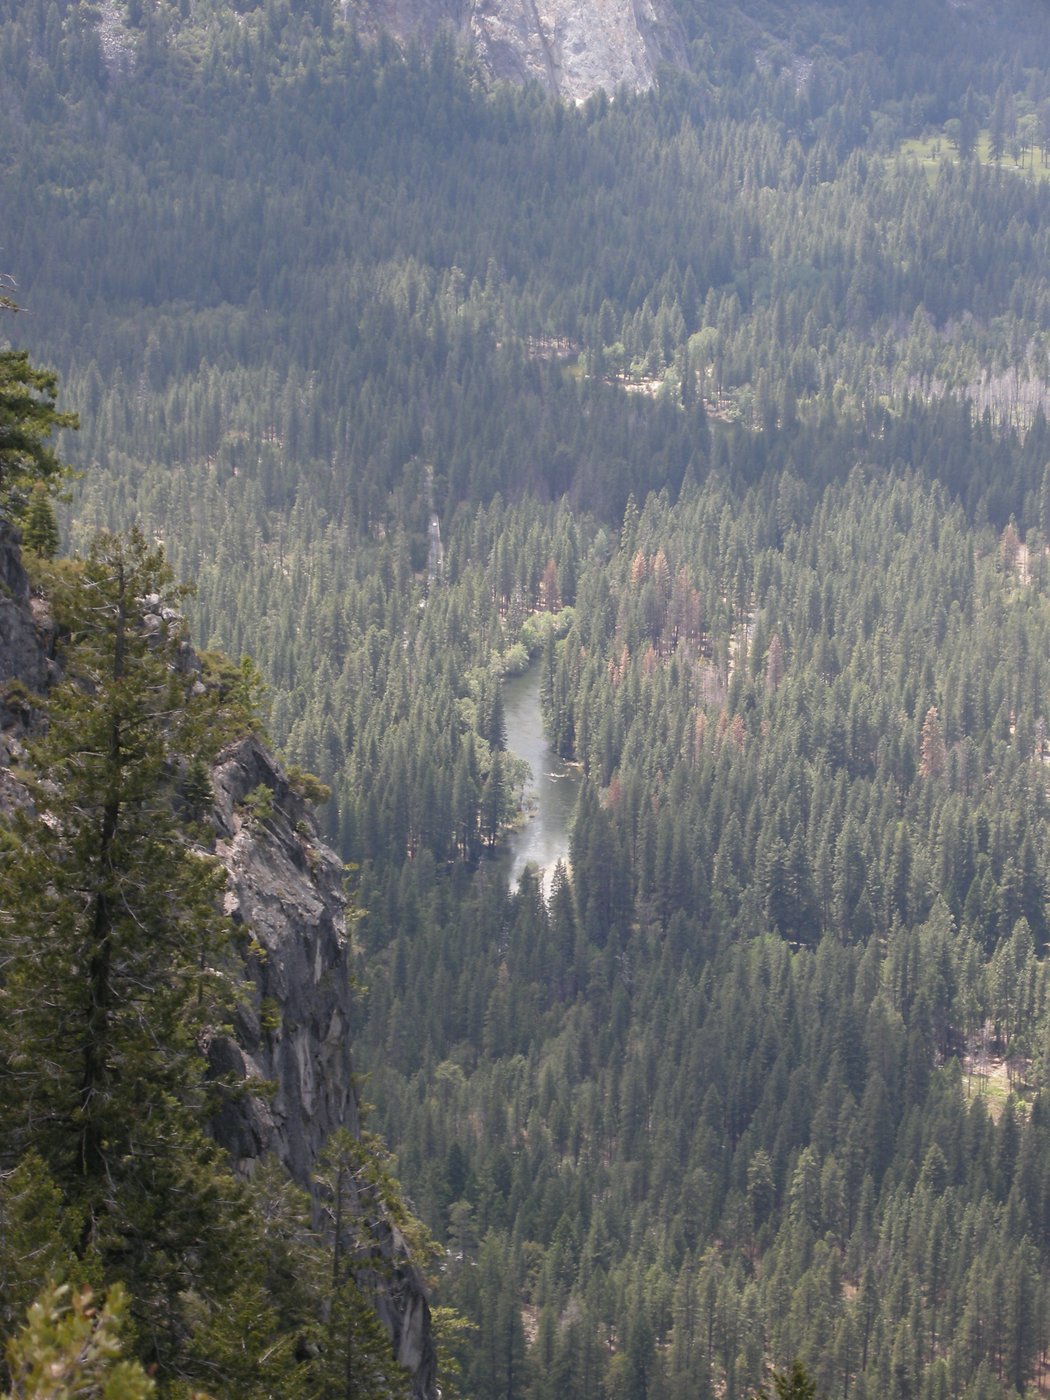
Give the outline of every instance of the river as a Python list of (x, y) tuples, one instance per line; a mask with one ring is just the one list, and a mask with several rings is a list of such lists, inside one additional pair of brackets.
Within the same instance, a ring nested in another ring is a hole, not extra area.
[(534, 663), (524, 675), (507, 679), (503, 689), (508, 751), (528, 762), (533, 776), (526, 788), (524, 823), (504, 840), (503, 856), (511, 889), (515, 889), (526, 865), (531, 864), (542, 870), (544, 891), (548, 896), (555, 866), (559, 859), (569, 864), (569, 827), (581, 780), (579, 770), (560, 759), (549, 745), (543, 730), (540, 700), (541, 666)]

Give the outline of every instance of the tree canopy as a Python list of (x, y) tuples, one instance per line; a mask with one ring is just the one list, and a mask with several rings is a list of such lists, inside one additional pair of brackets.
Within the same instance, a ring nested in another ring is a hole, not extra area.
[(57, 377), (53, 372), (35, 367), (25, 350), (0, 350), (0, 503), (8, 514), (24, 505), (28, 488), (38, 482), (53, 490), (70, 473), (57, 456), (50, 439), (57, 430), (77, 427), (79, 421), (74, 413), (59, 411), (57, 407)]

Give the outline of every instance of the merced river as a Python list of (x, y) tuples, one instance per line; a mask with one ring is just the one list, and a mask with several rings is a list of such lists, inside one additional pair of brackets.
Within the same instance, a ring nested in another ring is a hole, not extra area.
[(533, 774), (525, 792), (525, 821), (505, 839), (503, 856), (511, 889), (516, 888), (525, 865), (531, 864), (543, 871), (543, 891), (549, 896), (551, 879), (558, 860), (569, 862), (569, 826), (576, 802), (581, 776), (577, 767), (565, 764), (553, 751), (544, 734), (540, 706), (541, 666), (535, 662), (524, 675), (506, 679), (503, 691), (508, 750), (528, 763)]

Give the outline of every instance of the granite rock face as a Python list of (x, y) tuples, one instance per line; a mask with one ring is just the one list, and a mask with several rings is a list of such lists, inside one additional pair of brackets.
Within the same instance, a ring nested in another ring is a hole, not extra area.
[[(242, 1172), (249, 1175), (258, 1159), (272, 1150), (304, 1188), (330, 1134), (338, 1128), (360, 1129), (350, 1045), (350, 988), (342, 862), (320, 839), (312, 811), (259, 740), (249, 736), (220, 753), (213, 772), (218, 855), (228, 871), (226, 910), (252, 937), (246, 963), (250, 994), (236, 1016), (235, 1038), (221, 1037), (211, 1043), (212, 1070), (261, 1087), (262, 1092), (231, 1101), (215, 1123), (215, 1133)], [(401, 1364), (410, 1371), (417, 1400), (434, 1400), (436, 1360), (425, 1287), (394, 1224), (381, 1225), (377, 1243), (382, 1266), (363, 1270), (359, 1281), (370, 1289)]]
[(415, 37), (429, 43), (442, 29), (471, 44), (493, 77), (520, 83), (535, 81), (552, 94), (580, 103), (600, 89), (611, 94), (622, 85), (635, 92), (652, 86), (660, 64), (685, 67), (686, 47), (682, 26), (669, 0), (354, 0), (350, 8), (367, 29), (384, 29), (402, 42)]
[[(611, 95), (621, 86), (637, 92), (653, 86), (659, 66), (687, 67), (687, 47), (682, 25), (671, 0), (336, 0), (344, 16), (354, 22), (365, 37), (376, 38), (383, 31), (402, 43), (415, 39), (428, 45), (441, 32), (449, 33), (457, 43), (471, 46), (492, 77), (517, 83), (536, 82), (551, 94), (581, 103), (600, 89)], [(110, 80), (119, 81), (129, 74), (135, 63), (136, 34), (129, 27), (118, 0), (102, 0), (97, 9), (97, 33)]]
[(635, 92), (651, 87), (660, 63), (681, 64), (684, 60), (684, 44), (678, 22), (671, 8), (661, 0), (618, 0), (614, 3), (592, 0), (480, 0), (472, 9), (470, 31), (476, 47), (495, 76), (518, 81), (537, 81), (552, 93), (580, 103), (601, 88), (610, 93), (622, 85)]
[[(340, 1126), (358, 1131), (349, 1037), (350, 1003), (341, 861), (320, 841), (313, 816), (264, 747), (250, 736), (220, 753), (213, 774), (218, 855), (228, 871), (227, 913), (250, 931), (255, 951), (248, 955), (247, 968), (251, 997), (238, 1011), (235, 1042), (217, 1042), (211, 1049), (217, 1067), (272, 1086), (266, 1097), (250, 1097), (231, 1106), (216, 1130), (240, 1169), (250, 1173), (255, 1159), (273, 1150), (300, 1184), (308, 1187), (311, 1170), (330, 1133)], [(271, 793), (272, 817), (260, 818), (244, 800), (263, 787)]]

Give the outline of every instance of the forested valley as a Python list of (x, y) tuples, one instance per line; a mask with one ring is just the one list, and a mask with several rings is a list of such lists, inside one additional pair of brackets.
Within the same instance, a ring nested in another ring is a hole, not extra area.
[[(354, 1058), (408, 1200), (441, 1247), (430, 1267), (433, 1302), (446, 1310), (442, 1393), (472, 1400), (744, 1400), (798, 1357), (828, 1400), (995, 1400), (1050, 1391), (1050, 20), (1034, 3), (681, 3), (690, 61), (645, 93), (598, 94), (578, 108), (496, 83), (449, 36), (426, 51), (360, 35), (351, 8), (317, 0), (0, 1), (0, 264), (22, 309), (2, 330), (60, 376), (60, 404), (81, 418), (60, 446), (80, 475), (57, 508), (65, 548), (87, 554), (98, 531), (138, 527), (196, 590), (183, 604), (201, 647), (252, 658), (266, 684), (265, 721), (285, 760), (317, 797), (356, 904)], [(548, 889), (529, 871), (513, 891), (496, 856), (518, 814), (522, 767), (507, 745), (502, 682), (537, 667), (547, 735), (582, 777), (568, 855)], [(289, 1369), (215, 1394), (345, 1393)]]

